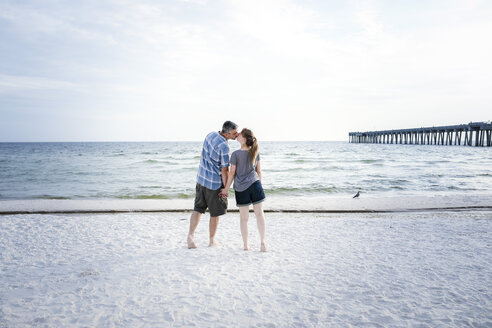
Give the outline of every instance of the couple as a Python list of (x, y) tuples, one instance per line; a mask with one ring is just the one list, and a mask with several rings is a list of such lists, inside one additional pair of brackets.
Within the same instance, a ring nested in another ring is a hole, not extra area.
[[(258, 153), (258, 143), (251, 130), (244, 128), (239, 134), (237, 124), (226, 120), (220, 132), (212, 132), (206, 136), (203, 146), (197, 177), (194, 211), (191, 215), (189, 233), (187, 240), (188, 248), (197, 248), (194, 239), (194, 233), (202, 215), (208, 207), (210, 214), (209, 230), (210, 234), (210, 246), (217, 245), (214, 238), (218, 226), (219, 216), (227, 213), (229, 188), (234, 180), (234, 186), (236, 202), (240, 212), (240, 226), (245, 250), (249, 250), (248, 239), (249, 204), (253, 204), (261, 241), (261, 251), (266, 252), (265, 237), (265, 221), (262, 204), (265, 196), (261, 183), (260, 157)], [(236, 151), (229, 158), (229, 146), (227, 142), (236, 139), (241, 145), (241, 149)]]

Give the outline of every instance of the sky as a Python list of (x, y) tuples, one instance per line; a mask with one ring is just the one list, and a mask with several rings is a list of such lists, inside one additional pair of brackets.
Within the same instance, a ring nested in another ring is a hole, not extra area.
[(405, 1), (343, 1), (237, 0), (223, 1), (193, 0), (141, 1), (107, 0), (67, 1), (20, 1), (0, 0), (0, 142), (87, 141), (200, 141), (210, 131), (218, 131), (227, 119), (254, 131), (259, 140), (347, 140), (350, 132), (460, 124), (492, 120), (492, 1), (467, 0)]

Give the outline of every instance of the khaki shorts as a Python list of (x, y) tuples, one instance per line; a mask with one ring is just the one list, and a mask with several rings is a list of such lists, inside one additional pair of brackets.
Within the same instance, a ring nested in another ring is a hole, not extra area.
[(215, 190), (208, 189), (197, 183), (196, 186), (196, 194), (194, 204), (194, 211), (199, 212), (203, 214), (208, 207), (211, 217), (215, 217), (223, 215), (227, 213), (228, 201), (226, 197), (220, 197), (219, 194), (221, 189)]

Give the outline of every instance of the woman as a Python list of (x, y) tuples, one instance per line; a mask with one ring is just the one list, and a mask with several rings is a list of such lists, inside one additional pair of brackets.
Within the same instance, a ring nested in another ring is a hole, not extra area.
[(264, 191), (261, 182), (261, 176), (260, 157), (258, 153), (259, 149), (257, 140), (251, 130), (244, 128), (237, 137), (237, 141), (242, 145), (240, 149), (232, 153), (230, 161), (231, 167), (227, 182), (222, 192), (223, 195), (228, 196), (228, 191), (234, 179), (234, 186), (236, 202), (240, 212), (240, 222), (241, 232), (244, 244), (244, 250), (249, 250), (248, 239), (248, 231), (249, 205), (253, 204), (253, 207), (256, 218), (261, 241), (261, 246), (260, 251), (266, 252), (265, 235), (266, 227), (262, 203), (265, 199)]

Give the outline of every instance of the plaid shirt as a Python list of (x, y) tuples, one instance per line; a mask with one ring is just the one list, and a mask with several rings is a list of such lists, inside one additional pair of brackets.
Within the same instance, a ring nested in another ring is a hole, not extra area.
[(197, 176), (197, 183), (209, 189), (214, 190), (220, 189), (222, 185), (221, 170), (224, 167), (229, 167), (229, 146), (227, 140), (217, 132), (212, 132), (207, 135), (204, 141), (203, 146), (202, 154)]

